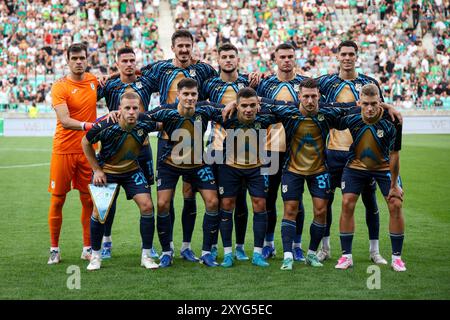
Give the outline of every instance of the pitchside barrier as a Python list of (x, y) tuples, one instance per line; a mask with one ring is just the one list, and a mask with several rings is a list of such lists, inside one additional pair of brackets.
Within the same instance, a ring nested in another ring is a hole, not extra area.
[[(56, 118), (38, 118), (16, 117), (19, 115), (9, 115), (2, 118), (0, 118), (0, 136), (12, 137), (13, 136), (53, 136), (56, 126)], [(403, 133), (408, 134), (450, 134), (450, 116), (436, 116), (404, 116)], [(156, 133), (152, 133), (152, 135), (156, 135)]]

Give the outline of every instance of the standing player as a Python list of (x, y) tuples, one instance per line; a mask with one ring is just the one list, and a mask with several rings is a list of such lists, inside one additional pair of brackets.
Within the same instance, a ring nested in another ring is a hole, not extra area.
[[(205, 203), (206, 210), (203, 221), (203, 244), (200, 262), (208, 266), (218, 266), (211, 254), (211, 250), (214, 234), (218, 232), (219, 222), (217, 189), (214, 176), (211, 167), (203, 162), (203, 136), (208, 124), (214, 114), (213, 107), (205, 106), (197, 106), (198, 94), (198, 85), (194, 79), (182, 79), (177, 85), (178, 90), (177, 103), (160, 107), (146, 113), (149, 118), (154, 121), (162, 122), (165, 130), (170, 138), (158, 158), (158, 169), (157, 178), (158, 202), (157, 229), (163, 252), (160, 261), (160, 267), (168, 267), (172, 264), (173, 258), (170, 243), (171, 220), (169, 213), (171, 200), (174, 194), (176, 185), (180, 176), (191, 182), (200, 193)], [(199, 260), (192, 254), (192, 261)]]
[(283, 165), (282, 186), (282, 195), (284, 203), (284, 215), (281, 227), (281, 232), (283, 244), (284, 258), (281, 270), (292, 270), (293, 264), (292, 242), (296, 234), (296, 222), (299, 205), (302, 200), (305, 180), (312, 197), (314, 218), (310, 228), (311, 241), (306, 259), (306, 263), (314, 267), (322, 267), (316, 255), (316, 251), (325, 231), (326, 223), (326, 210), (330, 192), (330, 182), (325, 160), (325, 146), (330, 127), (336, 126), (337, 121), (348, 112), (348, 108), (319, 108), (319, 100), (320, 96), (317, 83), (314, 79), (306, 79), (300, 83), (299, 101), (299, 107), (279, 106), (273, 106), (269, 109), (282, 122), (286, 132), (286, 142), (288, 151), (285, 156), (285, 161)]
[[(136, 58), (133, 49), (128, 47), (123, 47), (117, 51), (117, 65), (119, 72), (119, 77), (109, 80), (105, 86), (97, 88), (97, 99), (99, 100), (104, 97), (109, 111), (115, 111), (119, 110), (121, 96), (126, 92), (134, 92), (138, 94), (139, 99), (139, 112), (147, 111), (150, 103), (152, 89), (152, 85), (147, 77), (136, 77)], [(138, 162), (149, 185), (154, 183), (153, 163), (151, 146), (147, 137), (144, 143), (138, 158)], [(111, 258), (112, 243), (111, 234), (111, 230), (114, 218), (116, 208), (115, 201), (109, 212), (107, 221), (105, 223), (105, 230), (103, 240), (102, 259), (107, 259)], [(159, 256), (152, 247), (150, 251), (153, 259)]]
[[(381, 90), (376, 80), (365, 75), (357, 73), (355, 69), (355, 65), (357, 60), (358, 47), (354, 41), (342, 41), (338, 47), (337, 58), (339, 62), (339, 72), (331, 75), (325, 75), (318, 78), (319, 88), (322, 97), (322, 101), (326, 103), (335, 102), (355, 102), (359, 97), (359, 91), (364, 84), (373, 83), (380, 89), (380, 96), (382, 100)], [(348, 131), (340, 131), (331, 129), (327, 150), (327, 160), (331, 177), (331, 185), (332, 193), (328, 204), (327, 215), (327, 228), (323, 239), (322, 248), (318, 254), (319, 260), (322, 261), (331, 257), (330, 248), (330, 230), (332, 219), (332, 205), (334, 197), (334, 191), (336, 187), (340, 187), (343, 168), (348, 160), (349, 148), (352, 142), (352, 137)], [(379, 218), (375, 192), (376, 188), (375, 181), (367, 184), (362, 192), (362, 199), (366, 209), (366, 220), (369, 232), (370, 248), (370, 259), (377, 264), (387, 264), (386, 260), (379, 254)]]
[(70, 71), (68, 75), (55, 82), (52, 87), (52, 104), (57, 116), (57, 124), (53, 142), (52, 158), (50, 168), (50, 181), (48, 190), (51, 194), (51, 198), (48, 219), (51, 241), (50, 256), (47, 264), (55, 264), (60, 262), (61, 258), (59, 244), (59, 239), (62, 223), (62, 209), (68, 192), (73, 188), (79, 190), (82, 207), (81, 220), (83, 231), (83, 250), (80, 259), (89, 260), (91, 256), (89, 221), (93, 208), (92, 201), (88, 189), (90, 179), (91, 169), (81, 147), (81, 140), (85, 134), (81, 131), (88, 129), (96, 118), (96, 91), (98, 83), (96, 77), (89, 73), (85, 72), (87, 67), (87, 47), (82, 44), (72, 44), (67, 51), (68, 66)]
[[(177, 30), (172, 36), (172, 49), (176, 58), (157, 62), (151, 65), (146, 66), (141, 70), (144, 77), (149, 77), (153, 83), (153, 92), (160, 92), (160, 104), (171, 104), (177, 102), (177, 85), (182, 79), (191, 78), (201, 84), (208, 79), (218, 75), (216, 71), (208, 64), (195, 60), (192, 56), (194, 38), (188, 30)], [(185, 181), (183, 183), (183, 190), (184, 202), (182, 215), (183, 237), (183, 243), (181, 249), (181, 256), (185, 259), (193, 262), (198, 261), (193, 252), (190, 244), (195, 224), (197, 210), (196, 207), (195, 194), (190, 183)], [(163, 132), (159, 135), (158, 144), (158, 151), (157, 158), (160, 159), (162, 155), (161, 153), (167, 143), (167, 133)], [(170, 215), (172, 220), (171, 239), (171, 247), (173, 251), (173, 235), (174, 217), (173, 199), (170, 208)]]
[[(256, 114), (260, 105), (255, 90), (248, 87), (240, 90), (237, 94), (237, 112), (229, 119), (222, 122), (221, 117), (217, 119), (227, 131), (227, 136), (223, 144), (226, 156), (226, 161), (218, 166), (218, 174), (220, 201), (220, 228), (224, 249), (224, 256), (223, 267), (231, 267), (234, 263), (232, 252), (232, 230), (233, 226), (232, 213), (236, 206), (237, 196), (244, 182), (247, 186), (251, 197), (254, 214), (253, 219), (254, 249), (252, 263), (258, 266), (265, 267), (270, 266), (262, 254), (262, 250), (267, 226), (266, 202), (268, 187), (268, 175), (261, 172), (263, 164), (259, 147), (265, 145), (264, 141), (260, 141), (260, 129), (266, 133), (266, 129), (277, 120), (273, 116)], [(232, 150), (228, 149), (231, 145)]]
[[(278, 69), (276, 74), (262, 80), (259, 85), (257, 90), (258, 96), (271, 99), (298, 102), (298, 95), (300, 83), (305, 77), (295, 73), (295, 49), (292, 45), (284, 43), (278, 46), (275, 50), (275, 59)], [(276, 224), (277, 215), (276, 208), (276, 202), (281, 181), (282, 168), (280, 164), (277, 173), (269, 176), (269, 189), (267, 203), (268, 226), (263, 251), (263, 256), (267, 258), (275, 256), (276, 251), (274, 244), (274, 232)], [(279, 164), (283, 163), (285, 152), (286, 152), (285, 131), (281, 123), (271, 126), (268, 130), (268, 148), (272, 153), (272, 159), (278, 155)], [(297, 219), (297, 230), (293, 245), (294, 257), (295, 261), (304, 261), (304, 256), (301, 247), (301, 239), (304, 217), (304, 212), (303, 205), (301, 205)]]
[(342, 118), (339, 125), (339, 129), (349, 129), (353, 139), (350, 149), (349, 160), (343, 172), (341, 189), (343, 194), (342, 209), (340, 220), (340, 236), (342, 251), (342, 255), (335, 267), (337, 269), (346, 269), (353, 266), (352, 253), (352, 244), (354, 229), (354, 211), (359, 195), (366, 184), (375, 179), (387, 203), (390, 216), (389, 229), (392, 247), (392, 260), (391, 265), (394, 270), (399, 272), (406, 271), (405, 265), (401, 258), (404, 235), (404, 222), (402, 210), (403, 193), (399, 176), (399, 152), (401, 148), (401, 125), (395, 125), (387, 119), (380, 105), (381, 99), (378, 86), (370, 83), (362, 87), (358, 103), (361, 107), (362, 113)]
[[(220, 67), (220, 75), (209, 79), (202, 85), (201, 95), (203, 99), (216, 103), (225, 105), (232, 101), (236, 101), (238, 91), (244, 87), (248, 87), (250, 83), (248, 75), (243, 75), (238, 73), (238, 67), (239, 63), (238, 50), (234, 45), (227, 43), (218, 48), (218, 63)], [(236, 231), (236, 241), (235, 256), (237, 260), (245, 261), (249, 259), (244, 250), (244, 245), (248, 219), (248, 211), (246, 197), (246, 188), (243, 186), (236, 195), (234, 220)], [(221, 124), (217, 122), (213, 122), (210, 136), (208, 140), (208, 144), (212, 149), (214, 153), (219, 150), (223, 150), (223, 144), (226, 133)], [(217, 257), (217, 239), (213, 245), (212, 255)], [(217, 176), (219, 166), (216, 163), (212, 164), (214, 174)]]
[[(105, 120), (96, 124), (92, 128), (82, 140), (83, 150), (93, 170), (92, 180), (95, 185), (103, 185), (107, 183), (117, 183), (125, 189), (128, 200), (133, 199), (138, 206), (141, 214), (140, 223), (140, 230), (142, 241), (141, 265), (148, 269), (155, 269), (159, 267), (151, 257), (151, 251), (155, 226), (153, 208), (149, 187), (144, 173), (137, 160), (142, 150), (142, 146), (148, 138), (148, 133), (155, 131), (160, 127), (157, 123), (153, 122), (142, 116), (142, 120), (138, 122), (139, 112), (142, 107), (142, 98), (137, 92), (125, 92), (119, 99), (119, 110), (120, 117), (117, 123), (109, 122)], [(104, 233), (105, 225), (98, 221), (98, 212), (94, 211), (90, 222), (92, 243), (92, 258), (87, 268), (89, 270), (98, 270), (101, 266), (101, 243)], [(92, 144), (101, 141), (102, 147), (96, 159), (95, 151)], [(118, 192), (113, 201), (114, 206), (118, 196)]]

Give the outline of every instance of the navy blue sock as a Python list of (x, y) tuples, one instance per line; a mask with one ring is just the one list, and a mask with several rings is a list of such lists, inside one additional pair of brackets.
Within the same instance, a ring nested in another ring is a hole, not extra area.
[(352, 252), (352, 247), (353, 233), (342, 233), (341, 231), (340, 236), (340, 238), (342, 250), (342, 254), (351, 254)]
[(316, 251), (322, 239), (325, 232), (326, 226), (325, 224), (321, 224), (317, 222), (313, 221), (310, 227), (310, 236), (311, 240), (310, 241), (309, 250)]
[(170, 235), (170, 242), (174, 241), (173, 240), (173, 234), (175, 222), (175, 218), (174, 203), (173, 198), (172, 198), (170, 203), (170, 207), (169, 212), (171, 223), (171, 227), (169, 237)]
[(266, 239), (264, 240), (269, 241), (273, 241), (273, 236), (272, 236), (272, 240), (270, 240), (270, 235), (272, 235), (274, 234), (276, 223), (277, 217), (277, 213), (276, 209), (272, 210), (267, 210), (267, 224)]
[(116, 211), (116, 206), (117, 200), (120, 190), (120, 188), (116, 194), (115, 199), (114, 199), (110, 209), (106, 220), (104, 224), (105, 228), (104, 229), (104, 236), (107, 237), (111, 236), (112, 225), (113, 225), (115, 215)]
[(155, 220), (153, 212), (149, 213), (151, 214), (141, 214), (140, 223), (140, 231), (142, 242), (142, 249), (151, 249), (153, 246), (153, 240), (155, 228)]
[(268, 216), (266, 211), (262, 212), (254, 212), (253, 221), (254, 244), (254, 247), (262, 248), (264, 244), (264, 237), (266, 233), (268, 221)]
[(157, 215), (157, 228), (159, 240), (163, 251), (168, 252), (166, 251), (171, 251), (170, 243), (171, 239), (170, 240), (171, 223), (170, 214), (168, 213), (162, 213)]
[(195, 224), (197, 211), (196, 213), (196, 199), (194, 198), (185, 198), (183, 207), (182, 216), (183, 241), (184, 242), (191, 242), (193, 232)]
[(244, 244), (247, 229), (248, 219), (248, 210), (246, 198), (246, 190), (247, 189), (243, 188), (240, 193), (238, 193), (236, 200), (236, 206), (234, 215), (234, 219), (236, 239), (236, 244)]
[(294, 243), (301, 243), (302, 241), (302, 235), (304, 223), (304, 219), (305, 215), (303, 203), (301, 202), (300, 201), (298, 213), (296, 219), (296, 234), (294, 238)]
[(366, 222), (368, 229), (369, 236), (369, 240), (379, 240), (379, 230), (380, 226), (379, 213), (377, 204), (375, 191), (370, 189), (370, 186), (366, 186), (361, 195), (362, 196), (362, 200), (365, 206), (366, 211)]
[(281, 228), (281, 234), (283, 246), (283, 252), (292, 252), (292, 243), (296, 233), (296, 222), (294, 221), (289, 220), (285, 219), (282, 219)]
[(215, 233), (218, 233), (220, 219), (219, 214), (218, 212), (205, 212), (204, 218), (203, 221), (203, 241), (202, 250), (205, 251), (211, 251), (212, 244), (215, 237)]
[(108, 237), (111, 236), (112, 225), (113, 225), (116, 209), (116, 202), (114, 201), (109, 211), (108, 216), (105, 222), (104, 227), (105, 225), (104, 232), (104, 236)]
[(403, 242), (404, 238), (404, 234), (398, 234), (390, 233), (391, 242), (392, 248), (392, 255), (400, 256), (402, 252)]
[(220, 215), (220, 224), (219, 226), (223, 244), (223, 248), (232, 246), (232, 237), (233, 221), (232, 212), (223, 210), (224, 209), (220, 209), (219, 213)]
[(97, 251), (101, 250), (101, 244), (104, 233), (104, 224), (101, 224), (98, 220), (98, 219), (92, 216), (91, 217), (90, 224), (91, 244), (92, 250)]
[(324, 237), (329, 237), (330, 235), (330, 230), (332, 222), (332, 206), (334, 198), (334, 192), (330, 192), (330, 196), (327, 207), (326, 227), (325, 230)]

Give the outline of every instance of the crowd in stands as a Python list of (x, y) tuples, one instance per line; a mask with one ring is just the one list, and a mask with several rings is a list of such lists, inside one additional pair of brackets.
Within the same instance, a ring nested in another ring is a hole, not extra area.
[[(284, 42), (290, 42), (297, 48), (296, 55), (299, 73), (310, 76), (337, 72), (337, 62), (334, 55), (340, 41), (348, 39), (355, 40), (360, 46), (358, 70), (380, 80), (387, 100), (402, 108), (450, 109), (450, 70), (449, 66), (450, 48), (450, 0), (406, 0), (399, 1), (385, 0), (245, 0), (212, 0), (208, 1), (192, 0), (170, 0), (175, 29), (184, 28), (190, 30), (196, 39), (195, 52), (198, 58), (217, 67), (217, 46), (228, 41), (240, 48), (241, 72), (248, 73), (253, 71), (266, 72), (275, 72), (272, 54), (275, 46)], [(132, 46), (135, 50), (139, 67), (163, 58), (163, 54), (158, 42), (157, 14), (160, 1), (130, 0), (91, 1), (87, 0), (36, 0), (30, 1), (20, 0), (16, 1), (0, 1), (0, 105), (25, 101), (45, 102), (49, 97), (48, 93), (51, 82), (62, 74), (65, 64), (64, 50), (73, 42), (86, 42), (89, 47), (91, 71), (96, 74), (112, 72), (116, 49), (125, 45)]]

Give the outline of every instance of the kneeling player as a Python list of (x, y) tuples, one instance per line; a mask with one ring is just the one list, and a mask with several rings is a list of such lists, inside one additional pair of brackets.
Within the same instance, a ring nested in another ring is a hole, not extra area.
[[(153, 206), (147, 181), (137, 161), (141, 148), (144, 143), (149, 132), (155, 131), (160, 128), (157, 123), (141, 117), (142, 121), (138, 121), (140, 96), (133, 92), (126, 92), (121, 97), (119, 122), (115, 123), (105, 121), (95, 124), (82, 141), (83, 150), (93, 170), (93, 184), (98, 185), (103, 185), (107, 183), (117, 183), (125, 189), (128, 200), (133, 199), (138, 206), (141, 214), (140, 225), (140, 230), (142, 241), (141, 265), (148, 269), (155, 269), (159, 267), (151, 257), (150, 253), (154, 231), (154, 219)], [(91, 220), (91, 234), (92, 256), (87, 270), (99, 270), (101, 266), (101, 244), (105, 226), (98, 221), (98, 212), (94, 211)], [(102, 147), (97, 159), (92, 144), (101, 141)], [(117, 196), (113, 201), (117, 201)]]
[(361, 114), (353, 115), (342, 118), (339, 125), (341, 130), (348, 128), (352, 134), (353, 142), (350, 148), (350, 157), (343, 173), (341, 190), (343, 194), (342, 210), (340, 220), (340, 237), (343, 254), (334, 268), (339, 269), (346, 269), (353, 266), (352, 253), (352, 244), (354, 229), (354, 209), (359, 196), (364, 186), (374, 178), (377, 182), (381, 191), (387, 202), (390, 215), (389, 229), (392, 247), (392, 268), (396, 271), (406, 271), (405, 265), (401, 258), (404, 235), (404, 222), (402, 210), (403, 193), (399, 177), (399, 151), (401, 147), (401, 126), (394, 124), (383, 116), (383, 111), (380, 107), (380, 98), (378, 88), (372, 84), (362, 86), (359, 103), (362, 109)]

